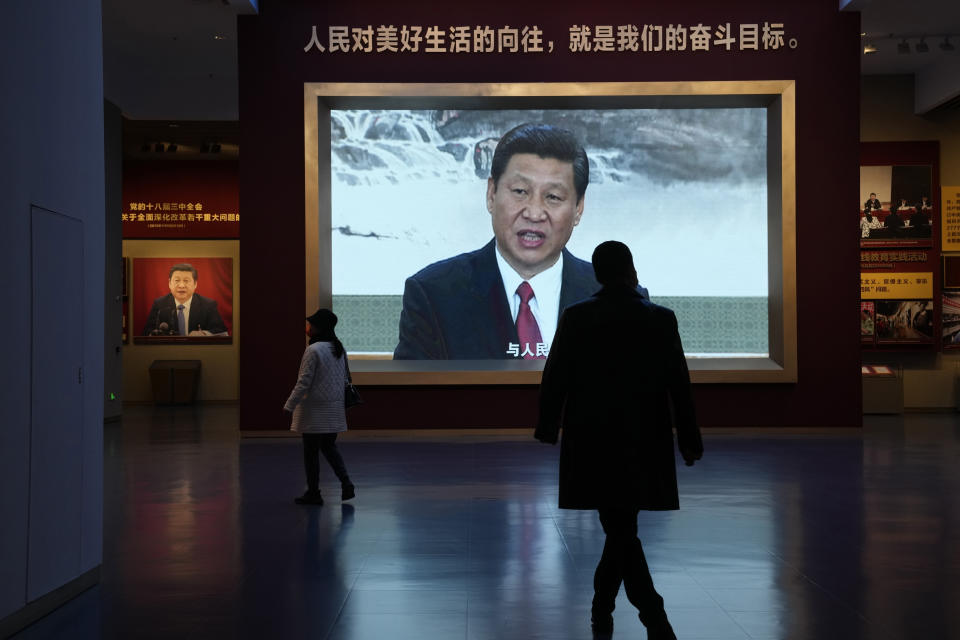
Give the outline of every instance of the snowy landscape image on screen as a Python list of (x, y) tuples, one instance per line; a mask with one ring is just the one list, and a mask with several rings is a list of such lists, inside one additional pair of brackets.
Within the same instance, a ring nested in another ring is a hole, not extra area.
[[(332, 279), (335, 309), (365, 327), (351, 351), (391, 352), (405, 279), (430, 263), (480, 248), (494, 236), (484, 199), (492, 152), (501, 134), (524, 122), (547, 123), (571, 130), (584, 146), (590, 161), (590, 179), (581, 223), (574, 231), (567, 248), (575, 255), (588, 261), (595, 245), (612, 238), (626, 243), (633, 252), (640, 282), (648, 288), (654, 301), (704, 300), (752, 301), (750, 315), (765, 315), (750, 321), (756, 325), (754, 346), (702, 345), (695, 352), (765, 353), (766, 349), (767, 241), (767, 119), (763, 108), (664, 109), (490, 110), (331, 110), (330, 146)], [(372, 304), (380, 318), (358, 317), (373, 313)]]

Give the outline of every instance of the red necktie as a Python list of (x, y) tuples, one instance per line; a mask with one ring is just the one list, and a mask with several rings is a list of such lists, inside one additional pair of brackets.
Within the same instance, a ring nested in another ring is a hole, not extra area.
[(534, 297), (534, 293), (529, 283), (525, 281), (516, 289), (520, 299), (520, 304), (516, 322), (517, 331), (520, 343), (521, 355), (524, 359), (532, 359), (543, 358), (543, 356), (537, 356), (537, 345), (542, 342), (541, 334), (536, 320), (529, 306), (529, 301)]

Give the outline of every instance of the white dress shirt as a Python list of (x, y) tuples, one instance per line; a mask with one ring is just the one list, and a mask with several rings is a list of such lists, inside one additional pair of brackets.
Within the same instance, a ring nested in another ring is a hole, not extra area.
[[(529, 304), (538, 325), (543, 342), (548, 352), (557, 327), (562, 279), (563, 256), (562, 252), (556, 263), (546, 270), (527, 280), (533, 291), (534, 295)], [(516, 323), (521, 297), (515, 292), (524, 280), (502, 256), (497, 246), (496, 257), (507, 300), (510, 306), (512, 321)]]

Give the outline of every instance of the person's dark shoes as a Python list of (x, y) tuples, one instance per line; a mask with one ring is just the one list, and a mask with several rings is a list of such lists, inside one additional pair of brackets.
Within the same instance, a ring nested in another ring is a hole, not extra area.
[(614, 624), (612, 614), (593, 614), (591, 617), (591, 629), (595, 639), (604, 638), (608, 638), (612, 636)]
[(356, 496), (355, 487), (352, 483), (348, 482), (342, 484), (342, 501), (350, 500)]
[(301, 496), (294, 499), (295, 503), (303, 505), (321, 505), (324, 503), (320, 490), (314, 491), (308, 490)]
[(677, 637), (674, 632), (671, 625), (666, 621), (655, 627), (647, 627), (647, 636), (648, 640), (677, 640)]

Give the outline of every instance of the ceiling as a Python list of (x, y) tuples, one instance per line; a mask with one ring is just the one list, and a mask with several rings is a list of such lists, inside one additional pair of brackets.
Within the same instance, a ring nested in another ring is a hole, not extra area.
[(255, 13), (248, 0), (102, 0), (104, 75), (104, 92), (107, 99), (119, 106), (126, 116), (135, 119), (203, 120), (234, 120), (238, 119), (237, 20), (238, 13)]
[[(198, 148), (213, 137), (228, 135), (229, 123), (238, 121), (237, 14), (256, 13), (257, 0), (102, 0), (104, 49), (104, 90), (106, 98), (121, 108), (128, 121), (131, 148), (137, 150), (165, 136), (182, 146), (195, 144)], [(917, 82), (917, 113), (925, 113), (960, 95), (960, 0), (837, 0), (844, 11), (861, 11), (862, 43), (877, 46), (877, 52), (862, 56), (862, 75), (913, 74)], [(157, 123), (136, 121), (158, 121), (180, 123), (179, 131), (157, 131)], [(204, 126), (216, 128), (215, 134), (201, 130), (188, 143), (188, 133)], [(939, 48), (946, 35), (956, 50), (947, 53)], [(930, 51), (918, 54), (914, 47), (924, 37)], [(897, 45), (906, 37), (911, 53), (897, 53)]]
[[(944, 63), (955, 62), (960, 58), (960, 0), (852, 0), (843, 10), (860, 10), (863, 45), (872, 44), (878, 48), (877, 52), (863, 56), (861, 69), (862, 75), (899, 74), (918, 74)], [(915, 47), (922, 37), (930, 49), (925, 53), (917, 53)], [(906, 37), (911, 53), (899, 53), (897, 46)], [(939, 48), (947, 35), (949, 40), (955, 51), (945, 52)]]

